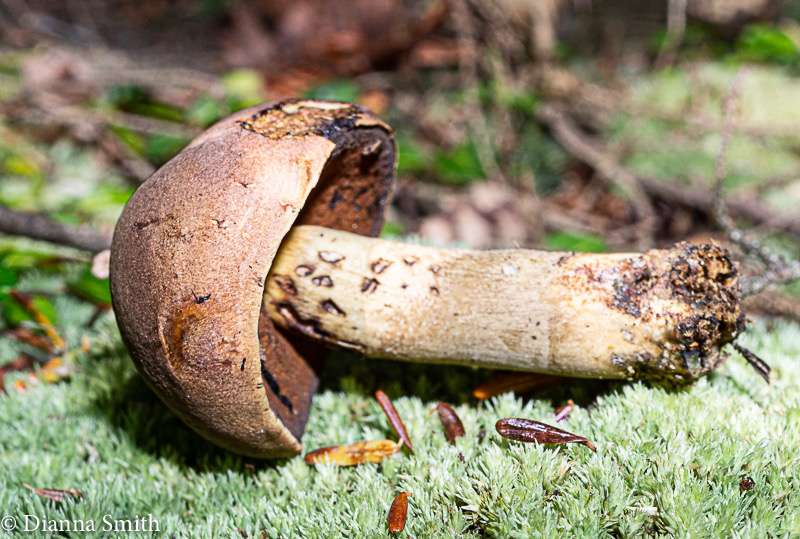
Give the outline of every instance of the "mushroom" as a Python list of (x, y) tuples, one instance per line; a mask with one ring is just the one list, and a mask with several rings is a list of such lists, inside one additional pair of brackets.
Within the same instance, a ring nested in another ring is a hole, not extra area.
[(240, 111), (211, 127), (146, 181), (130, 199), (114, 232), (110, 274), (113, 303), (122, 337), (138, 369), (161, 399), (195, 431), (231, 451), (254, 457), (287, 457), (298, 452), (325, 347), (334, 346), (373, 356), (418, 361), (455, 363), (587, 377), (691, 381), (724, 362), (720, 347), (734, 340), (745, 327), (738, 299), (738, 270), (728, 253), (717, 245), (682, 245), (640, 254), (583, 254), (512, 250), (477, 252), (409, 245), (377, 239), (392, 186), (396, 149), (389, 127), (363, 107), (346, 103), (300, 100), (259, 106)]

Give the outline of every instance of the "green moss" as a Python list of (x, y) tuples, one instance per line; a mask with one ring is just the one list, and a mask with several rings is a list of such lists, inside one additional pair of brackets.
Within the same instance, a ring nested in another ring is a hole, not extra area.
[[(782, 536), (800, 533), (800, 375), (796, 359), (800, 352), (800, 327), (782, 323), (761, 323), (741, 340), (773, 364), (773, 384), (768, 388), (737, 355), (717, 372), (685, 390), (667, 390), (649, 385), (582, 381), (548, 390), (532, 400), (506, 395), (480, 404), (468, 397), (471, 387), (487, 374), (473, 369), (374, 362), (339, 353), (329, 361), (321, 392), (315, 400), (305, 439), (306, 448), (393, 435), (371, 392), (379, 386), (388, 389), (414, 440), (416, 455), (399, 454), (381, 464), (342, 469), (326, 465), (308, 466), (299, 458), (263, 463), (225, 453), (193, 434), (154, 397), (125, 356), (111, 315), (104, 315), (92, 330), (83, 327), (93, 311), (79, 301), (60, 296), (54, 305), (70, 326), (61, 328), (73, 351), (84, 334), (92, 343), (92, 354), (72, 352), (73, 379), (0, 397), (0, 507), (20, 520), (27, 514), (50, 519), (93, 520), (100, 528), (104, 514), (123, 520), (152, 514), (162, 530), (177, 537), (234, 537), (238, 526), (256, 538), (265, 529), (269, 537), (386, 536), (386, 513), (397, 490), (412, 492), (406, 534), (417, 537), (486, 536), (497, 537), (557, 537), (659, 534), (687, 536)], [(492, 426), (499, 417), (522, 416), (552, 423), (553, 407), (573, 397), (580, 404), (563, 427), (588, 437), (599, 446), (596, 454), (581, 446), (555, 447), (519, 444), (499, 437)], [(467, 432), (454, 447), (448, 444), (432, 408), (439, 399), (454, 402)], [(21, 486), (22, 481), (38, 487), (79, 489), (85, 499), (60, 503), (44, 500)], [(5, 340), (0, 347), (1, 361), (10, 360), (20, 349)], [(740, 494), (739, 483), (747, 475), (755, 481), (755, 489)]]

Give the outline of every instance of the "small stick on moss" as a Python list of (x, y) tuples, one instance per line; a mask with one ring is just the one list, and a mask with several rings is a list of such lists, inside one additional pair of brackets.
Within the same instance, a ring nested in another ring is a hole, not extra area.
[(437, 406), (437, 411), (445, 431), (446, 436), (451, 445), (455, 445), (455, 441), (457, 437), (464, 436), (465, 432), (462, 422), (453, 408), (446, 403), (440, 402)]
[(404, 443), (411, 453), (414, 453), (409, 436), (402, 420), (388, 395), (380, 389), (375, 392), (375, 397), (386, 415), (390, 424), (398, 435), (402, 443)]
[(403, 531), (405, 527), (407, 519), (408, 502), (408, 498), (412, 494), (404, 492), (400, 492), (395, 498), (390, 508), (388, 516), (388, 528), (390, 533), (398, 533)]
[(499, 420), (496, 424), (496, 430), (502, 436), (514, 440), (529, 443), (557, 444), (576, 443), (582, 444), (586, 446), (594, 452), (596, 448), (587, 438), (567, 432), (552, 426), (533, 420), (522, 418), (507, 418)]
[(47, 499), (58, 502), (62, 502), (69, 496), (76, 500), (83, 497), (82, 493), (75, 489), (60, 489), (40, 488), (36, 488), (26, 483), (22, 483), (22, 486), (32, 491), (36, 494)]
[(567, 420), (575, 406), (573, 399), (568, 399), (566, 404), (558, 408), (555, 412), (555, 420), (558, 422), (562, 422)]
[(54, 352), (52, 342), (27, 328), (21, 327), (7, 330), (3, 333), (9, 336), (20, 342), (27, 344), (45, 352), (51, 354)]
[(518, 394), (529, 392), (559, 384), (569, 379), (568, 378), (559, 376), (536, 373), (528, 373), (514, 372), (495, 377), (476, 388), (473, 392), (474, 397), (482, 400), (486, 400), (498, 395), (509, 392), (513, 392)]
[(737, 343), (733, 343), (733, 347), (739, 352), (740, 352), (747, 361), (768, 384), (770, 383), (770, 375), (771, 369), (768, 364), (751, 351), (741, 346)]
[(366, 462), (379, 463), (385, 458), (399, 452), (403, 446), (403, 441), (395, 442), (391, 440), (374, 440), (372, 441), (363, 441), (349, 444), (324, 447), (311, 451), (305, 455), (305, 462), (309, 464), (324, 463), (328, 462), (338, 466), (349, 466), (361, 464)]
[(54, 327), (52, 323), (47, 316), (38, 309), (30, 297), (13, 289), (9, 295), (16, 301), (23, 306), (40, 326), (52, 343), (55, 352), (59, 353), (65, 350), (65, 343)]
[(7, 393), (4, 382), (5, 375), (9, 372), (23, 371), (27, 371), (33, 368), (35, 360), (30, 354), (22, 353), (13, 360), (0, 366), (0, 394), (5, 394)]

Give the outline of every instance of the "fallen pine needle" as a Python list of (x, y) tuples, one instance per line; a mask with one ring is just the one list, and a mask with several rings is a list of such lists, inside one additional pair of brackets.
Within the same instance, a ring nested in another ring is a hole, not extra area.
[(391, 400), (385, 392), (379, 389), (375, 392), (375, 397), (386, 415), (391, 425), (392, 426), (402, 442), (406, 445), (411, 453), (414, 453), (407, 431), (398, 413)]
[(83, 495), (76, 489), (60, 489), (38, 488), (33, 487), (23, 482), (22, 486), (32, 491), (36, 494), (44, 498), (58, 502), (63, 502), (67, 496), (71, 496), (74, 499), (83, 499)]
[(514, 440), (529, 443), (557, 444), (576, 443), (583, 444), (593, 451), (597, 449), (587, 438), (570, 433), (544, 423), (524, 418), (507, 418), (499, 420), (496, 424), (496, 430), (502, 436)]
[(411, 494), (404, 492), (400, 492), (395, 498), (390, 508), (388, 516), (388, 528), (390, 533), (398, 533), (403, 531), (406, 525), (408, 504), (408, 498)]
[(23, 306), (40, 326), (52, 343), (55, 350), (60, 351), (65, 350), (65, 343), (54, 327), (52, 323), (46, 315), (38, 309), (30, 297), (13, 289), (10, 294), (13, 299)]
[(455, 439), (458, 437), (464, 436), (465, 432), (463, 425), (460, 419), (453, 408), (446, 403), (440, 402), (437, 406), (437, 411), (445, 431), (447, 437), (450, 444), (455, 445)]
[(507, 392), (523, 393), (559, 384), (566, 379), (565, 377), (538, 373), (516, 373), (506, 374), (489, 380), (474, 390), (473, 394), (477, 399), (485, 400)]
[(561, 422), (566, 421), (569, 417), (575, 406), (573, 399), (568, 399), (567, 403), (555, 410), (555, 422)]
[(348, 444), (320, 448), (309, 452), (305, 456), (305, 462), (309, 464), (322, 463), (329, 463), (339, 466), (349, 466), (361, 464), (366, 462), (379, 463), (385, 458), (399, 452), (403, 446), (403, 441), (396, 442), (388, 440), (382, 440), (364, 441)]

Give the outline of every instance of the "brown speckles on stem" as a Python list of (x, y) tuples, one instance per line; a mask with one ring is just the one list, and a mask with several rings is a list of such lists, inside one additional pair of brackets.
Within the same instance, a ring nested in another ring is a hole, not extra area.
[(361, 293), (371, 294), (375, 292), (380, 282), (373, 278), (369, 278), (365, 277), (361, 286)]
[(276, 283), (282, 291), (288, 295), (292, 296), (296, 296), (298, 292), (295, 284), (292, 278), (288, 276), (283, 275), (279, 275), (274, 278)]
[(408, 257), (404, 257), (403, 262), (410, 267), (414, 265), (418, 262), (419, 262), (419, 258), (415, 256), (406, 256)]
[(439, 296), (440, 294), (440, 292), (438, 288), (434, 286), (432, 286), (431, 285), (430, 290), (431, 295), (435, 296)]
[(330, 288), (334, 286), (334, 284), (330, 276), (326, 275), (323, 275), (312, 278), (312, 282), (315, 286), (319, 286), (326, 287)]
[(391, 267), (392, 262), (386, 260), (381, 258), (371, 264), (370, 267), (371, 271), (377, 274), (382, 274), (390, 265)]
[(435, 264), (428, 267), (429, 271), (431, 271), (434, 275), (438, 275), (441, 271), (441, 267)]
[(335, 265), (342, 261), (345, 257), (337, 252), (331, 251), (319, 251), (318, 256), (321, 260), (330, 264)]
[(294, 271), (297, 276), (303, 277), (308, 276), (313, 274), (315, 270), (315, 266), (310, 264), (304, 264), (296, 267)]
[(333, 300), (327, 299), (320, 304), (321, 308), (326, 312), (340, 316), (347, 316), (346, 312), (339, 307)]

